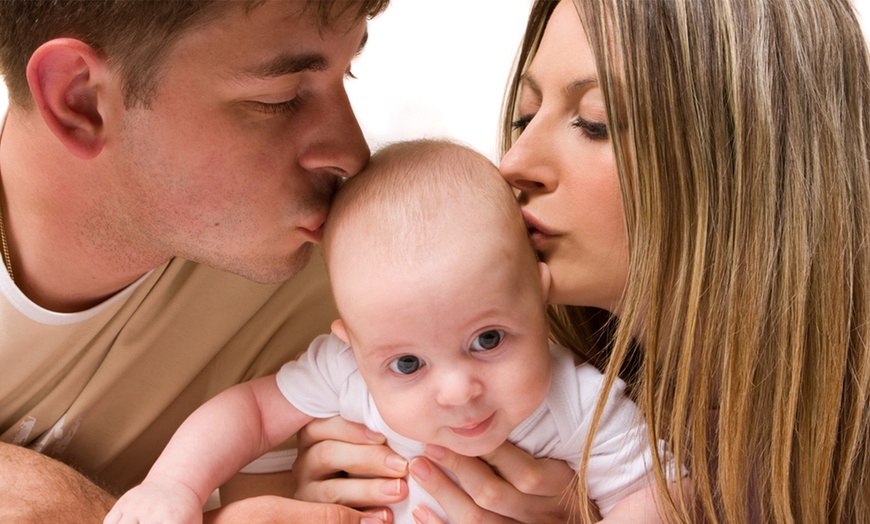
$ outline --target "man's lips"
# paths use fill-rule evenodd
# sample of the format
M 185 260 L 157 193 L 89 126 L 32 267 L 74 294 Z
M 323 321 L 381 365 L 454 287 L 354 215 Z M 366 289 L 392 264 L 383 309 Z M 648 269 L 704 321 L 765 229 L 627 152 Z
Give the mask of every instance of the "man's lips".
M 315 243 L 319 244 L 322 240 L 323 228 L 322 224 L 316 228 L 300 227 L 299 229 L 309 242 Z
M 303 228 L 305 235 L 308 239 L 309 242 L 313 242 L 318 245 L 323 237 L 323 226 L 321 226 L 316 229 L 312 230 Z
M 481 421 L 468 424 L 458 427 L 450 427 L 451 430 L 458 435 L 464 437 L 475 437 L 481 435 L 487 431 L 491 425 L 495 416 L 495 412 L 487 418 Z

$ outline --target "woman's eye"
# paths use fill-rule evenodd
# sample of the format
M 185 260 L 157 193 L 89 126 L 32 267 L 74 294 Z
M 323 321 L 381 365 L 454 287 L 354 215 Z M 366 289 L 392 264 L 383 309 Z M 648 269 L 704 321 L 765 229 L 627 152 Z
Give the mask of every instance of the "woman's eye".
M 529 114 L 520 116 L 517 120 L 511 122 L 512 129 L 521 133 L 527 128 L 531 121 L 534 115 Z
M 393 372 L 403 375 L 409 375 L 414 373 L 420 369 L 424 364 L 422 360 L 415 356 L 411 355 L 403 355 L 390 362 L 389 367 Z
M 500 330 L 488 330 L 476 336 L 471 345 L 471 349 L 474 351 L 484 351 L 491 350 L 499 346 L 505 335 L 504 331 Z
M 586 120 L 582 118 L 578 118 L 573 124 L 574 127 L 580 128 L 587 137 L 592 140 L 607 140 L 609 137 L 609 131 L 606 123 Z

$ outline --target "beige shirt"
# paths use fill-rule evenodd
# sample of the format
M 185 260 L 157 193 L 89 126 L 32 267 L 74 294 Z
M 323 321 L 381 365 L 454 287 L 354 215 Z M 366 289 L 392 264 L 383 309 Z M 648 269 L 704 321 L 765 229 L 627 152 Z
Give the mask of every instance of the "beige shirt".
M 337 318 L 319 251 L 304 271 L 283 285 L 263 285 L 178 258 L 150 273 L 100 306 L 77 314 L 59 314 L 45 310 L 29 301 L 12 283 L 5 271 L 0 271 L 0 440 L 33 448 L 76 467 L 112 491 L 125 491 L 140 481 L 180 423 L 201 403 L 233 384 L 277 371 L 283 363 L 304 350 L 316 335 L 329 332 L 330 321 Z

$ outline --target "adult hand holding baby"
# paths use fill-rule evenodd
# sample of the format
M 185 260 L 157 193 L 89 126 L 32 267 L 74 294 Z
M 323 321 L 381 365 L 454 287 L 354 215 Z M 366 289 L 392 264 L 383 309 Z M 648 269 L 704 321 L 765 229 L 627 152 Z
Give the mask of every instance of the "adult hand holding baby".
M 536 459 L 507 441 L 490 454 L 477 458 L 460 455 L 440 446 L 426 446 L 427 456 L 413 459 L 409 472 L 442 506 L 453 521 L 563 523 L 572 521 L 570 507 L 573 500 L 574 473 L 564 461 L 549 459 Z M 299 455 L 292 473 L 298 487 L 293 496 L 300 500 L 328 501 L 357 507 L 377 501 L 384 504 L 393 503 L 407 496 L 407 484 L 404 480 L 392 481 L 398 471 L 388 466 L 399 457 L 361 426 L 336 417 L 311 421 L 298 435 Z M 386 487 L 399 484 L 401 491 L 398 495 L 387 494 Z M 367 474 L 380 478 L 344 478 L 343 472 L 354 475 Z M 438 466 L 454 473 L 462 487 L 452 481 Z M 443 522 L 432 512 L 426 512 L 430 523 Z M 377 472 L 370 469 L 379 463 L 385 467 Z
M 430 445 L 426 447 L 426 458 L 417 458 L 411 461 L 411 474 L 419 484 L 437 499 L 446 513 L 456 522 L 516 522 L 557 523 L 574 522 L 571 507 L 576 507 L 574 483 L 575 474 L 565 462 L 547 458 L 537 459 L 506 441 L 491 453 L 480 457 L 469 457 L 458 454 L 443 447 Z M 442 522 L 434 512 L 414 512 L 419 521 L 428 524 L 437 524 Z M 453 473 L 460 485 L 455 484 L 437 465 Z

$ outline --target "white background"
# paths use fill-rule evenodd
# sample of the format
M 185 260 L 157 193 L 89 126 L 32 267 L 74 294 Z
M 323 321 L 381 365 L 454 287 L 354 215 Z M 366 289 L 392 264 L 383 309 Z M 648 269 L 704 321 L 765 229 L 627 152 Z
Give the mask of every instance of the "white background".
M 501 104 L 511 67 L 522 36 L 532 0 L 392 0 L 385 13 L 370 22 L 368 43 L 364 52 L 353 64 L 353 70 L 358 79 L 347 81 L 348 92 L 364 133 L 373 149 L 391 141 L 429 136 L 454 138 L 470 145 L 495 160 Z M 870 29 L 870 0 L 853 0 L 862 15 L 866 35 Z M 0 111 L 6 108 L 5 87 L 0 82 Z
M 469 144 L 496 161 L 500 109 L 510 70 L 521 40 L 532 0 L 392 0 L 386 12 L 369 23 L 369 40 L 364 52 L 351 67 L 358 79 L 348 81 L 348 92 L 364 132 L 373 150 L 385 142 L 427 136 L 447 136 Z M 865 35 L 870 28 L 870 0 L 853 0 L 859 12 L 864 14 Z

